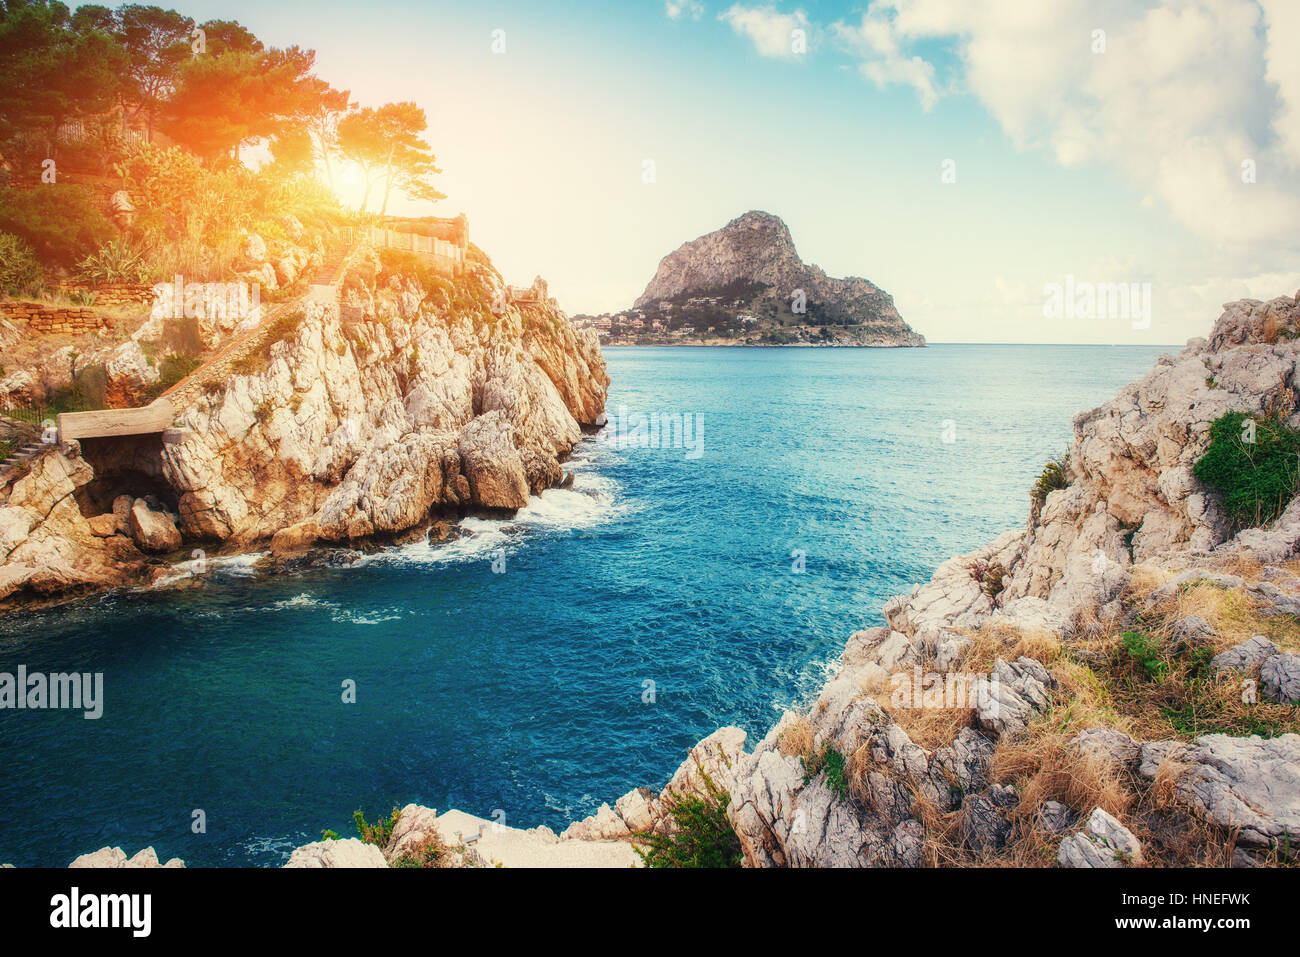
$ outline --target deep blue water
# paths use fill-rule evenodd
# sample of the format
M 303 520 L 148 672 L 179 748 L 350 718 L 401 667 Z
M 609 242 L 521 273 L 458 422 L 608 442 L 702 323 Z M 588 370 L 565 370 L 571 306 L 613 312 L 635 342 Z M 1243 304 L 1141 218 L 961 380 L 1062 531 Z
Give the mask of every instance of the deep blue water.
M 1024 522 L 1030 480 L 1069 441 L 1071 415 L 1100 403 L 1151 366 L 1158 348 L 940 345 L 922 350 L 621 348 L 608 350 L 611 412 L 702 416 L 702 455 L 691 459 L 683 448 L 614 448 L 587 440 L 574 457 L 575 490 L 547 492 L 513 522 L 469 520 L 470 535 L 450 546 L 406 545 L 347 568 L 263 576 L 242 559 L 216 565 L 193 590 L 108 594 L 43 612 L 0 618 L 0 670 L 104 672 L 106 710 L 99 721 L 56 711 L 0 711 L 0 863 L 64 866 L 79 853 L 118 844 L 131 853 L 149 844 L 192 865 L 276 865 L 326 827 L 349 834 L 354 808 L 373 813 L 412 801 L 489 816 L 501 808 L 509 825 L 561 827 L 637 785 L 661 786 L 696 739 L 729 722 L 761 736 L 783 707 L 813 691 L 852 630 L 881 622 L 880 605 L 944 561 Z M 191 834 L 192 810 L 206 812 L 207 834 Z M 341 703 L 343 680 L 356 681 L 357 703 Z M 506 551 L 505 573 L 491 571 L 498 548 Z M 655 702 L 642 703 L 646 680 L 655 682 Z M 803 574 L 792 571 L 796 549 L 806 554 Z

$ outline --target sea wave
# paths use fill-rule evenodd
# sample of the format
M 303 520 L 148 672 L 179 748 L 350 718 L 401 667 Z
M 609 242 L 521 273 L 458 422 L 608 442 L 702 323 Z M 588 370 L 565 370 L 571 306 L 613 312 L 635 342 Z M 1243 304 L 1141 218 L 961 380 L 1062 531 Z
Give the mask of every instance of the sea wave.
M 393 562 L 416 565 L 444 565 L 482 561 L 502 552 L 508 555 L 523 547 L 529 533 L 588 529 L 620 518 L 632 512 L 635 506 L 623 497 L 618 482 L 593 470 L 591 459 L 573 461 L 574 484 L 568 489 L 552 488 L 532 497 L 527 505 L 508 518 L 466 517 L 458 525 L 459 536 L 448 543 L 423 541 L 395 547 L 369 557 L 368 561 Z

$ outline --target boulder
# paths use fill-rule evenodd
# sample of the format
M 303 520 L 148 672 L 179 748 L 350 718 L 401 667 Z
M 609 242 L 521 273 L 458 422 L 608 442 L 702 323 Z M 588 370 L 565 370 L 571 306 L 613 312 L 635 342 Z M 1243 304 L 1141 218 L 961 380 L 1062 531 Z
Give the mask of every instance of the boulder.
M 284 868 L 386 868 L 388 864 L 383 852 L 377 846 L 363 842 L 355 838 L 312 842 L 294 850 Z
M 1264 697 L 1270 700 L 1286 704 L 1295 704 L 1300 702 L 1300 655 L 1287 653 L 1273 656 L 1265 660 L 1260 670 L 1261 691 Z
M 1244 642 L 1211 658 L 1210 667 L 1216 671 L 1235 671 L 1245 673 L 1249 672 L 1268 658 L 1277 654 L 1278 650 L 1277 646 L 1263 635 L 1257 635 Z
M 103 538 L 110 537 L 118 532 L 118 521 L 117 516 L 110 512 L 88 518 L 88 523 L 91 531 L 95 536 Z
M 978 854 L 988 853 L 1003 848 L 1012 831 L 1012 822 L 1006 813 L 1018 803 L 1018 795 L 1014 788 L 995 784 L 988 796 L 968 795 L 963 799 L 959 820 L 961 833 L 967 845 Z
M 1088 819 L 1085 829 L 1063 840 L 1058 850 L 1057 859 L 1061 866 L 1073 868 L 1113 868 L 1141 864 L 1143 859 L 1141 845 L 1133 834 L 1117 819 L 1101 808 L 1096 808 Z
M 159 553 L 171 552 L 181 547 L 182 540 L 180 533 L 170 515 L 163 511 L 150 508 L 144 499 L 136 498 L 132 506 L 129 515 L 129 526 L 131 537 L 142 550 Z

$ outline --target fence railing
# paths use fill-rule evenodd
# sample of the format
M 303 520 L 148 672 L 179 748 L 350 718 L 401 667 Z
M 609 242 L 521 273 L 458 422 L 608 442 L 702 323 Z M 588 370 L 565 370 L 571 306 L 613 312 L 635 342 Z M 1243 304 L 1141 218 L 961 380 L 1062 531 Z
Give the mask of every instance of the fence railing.
M 101 128 L 94 124 L 89 124 L 81 120 L 73 120 L 64 123 L 57 128 L 55 136 L 56 141 L 71 144 L 89 142 L 97 142 L 101 135 Z M 146 134 L 142 131 L 126 127 L 118 130 L 124 142 L 133 146 L 143 144 L 147 138 Z
M 55 408 L 45 403 L 10 397 L 0 397 L 0 418 L 15 421 L 39 431 L 43 426 L 53 424 L 59 411 L 82 411 L 82 409 L 73 409 L 62 406 Z
M 463 266 L 465 259 L 465 250 L 459 245 L 449 241 L 417 233 L 373 226 L 364 226 L 349 230 L 349 238 L 366 242 L 379 247 L 440 256 Z

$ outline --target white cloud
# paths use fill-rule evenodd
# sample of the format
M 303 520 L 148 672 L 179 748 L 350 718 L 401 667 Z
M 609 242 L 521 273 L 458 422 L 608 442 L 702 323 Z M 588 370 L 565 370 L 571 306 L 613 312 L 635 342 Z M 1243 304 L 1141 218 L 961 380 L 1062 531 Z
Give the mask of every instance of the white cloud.
M 739 4 L 735 4 L 720 15 L 719 19 L 729 23 L 735 32 L 751 40 L 759 54 L 766 57 L 790 59 L 796 58 L 795 46 L 796 30 L 804 31 L 805 40 L 808 32 L 808 18 L 802 10 L 797 10 L 792 13 L 782 13 L 772 6 L 745 7 Z
M 838 21 L 830 28 L 836 39 L 859 59 L 858 70 L 879 88 L 894 84 L 909 85 L 915 90 L 924 110 L 929 111 L 940 96 L 935 86 L 935 68 L 919 56 L 907 56 L 902 53 L 897 36 L 888 20 L 872 11 L 862 15 L 861 21 L 856 27 Z
M 678 19 L 684 15 L 696 20 L 700 19 L 705 11 L 704 5 L 698 0 L 665 0 L 665 12 L 670 19 Z
M 1300 26 L 1300 6 L 1293 0 L 1148 0 L 1140 5 L 1116 0 L 1056 0 L 1016 5 L 987 0 L 875 0 L 858 25 L 834 24 L 833 33 L 859 57 L 861 73 L 877 85 L 896 83 L 912 86 L 926 110 L 941 93 L 933 65 L 906 52 L 916 42 L 947 43 L 960 63 L 950 85 L 975 95 L 1020 148 L 1048 150 L 1064 166 L 1105 163 L 1122 169 L 1139 192 L 1156 198 L 1176 219 L 1199 234 L 1226 244 L 1280 243 L 1294 249 L 1300 230 L 1300 65 L 1292 47 Z M 1257 166 L 1257 183 L 1242 183 L 1242 163 L 1249 159 Z M 1105 30 L 1106 52 L 1092 52 L 1093 30 Z
M 1300 164 L 1300 57 L 1296 56 L 1295 43 L 1300 34 L 1300 5 L 1293 0 L 1261 0 L 1269 26 L 1266 45 L 1267 79 L 1277 86 L 1280 105 L 1276 126 L 1280 139 L 1280 145 L 1292 162 Z

